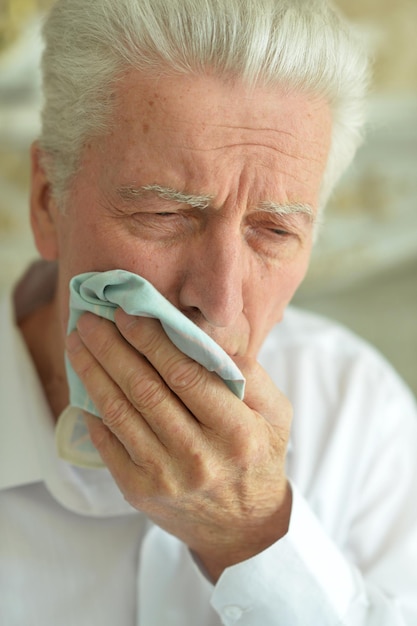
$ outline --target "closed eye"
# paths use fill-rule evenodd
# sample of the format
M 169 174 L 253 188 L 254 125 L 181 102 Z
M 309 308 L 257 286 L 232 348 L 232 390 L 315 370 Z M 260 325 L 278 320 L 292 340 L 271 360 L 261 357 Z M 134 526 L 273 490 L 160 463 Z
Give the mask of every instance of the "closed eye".
M 277 228 L 271 228 L 270 231 L 276 235 L 283 236 L 290 236 L 291 234 L 291 233 L 285 230 Z

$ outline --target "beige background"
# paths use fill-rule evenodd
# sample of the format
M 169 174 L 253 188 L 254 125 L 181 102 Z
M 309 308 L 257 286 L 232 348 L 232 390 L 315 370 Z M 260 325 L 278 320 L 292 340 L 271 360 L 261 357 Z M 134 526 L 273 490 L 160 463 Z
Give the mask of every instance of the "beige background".
M 366 39 L 374 58 L 374 86 L 370 104 L 370 121 L 366 146 L 362 148 L 354 165 L 344 178 L 329 205 L 325 228 L 315 251 L 310 273 L 296 299 L 297 303 L 340 320 L 376 344 L 417 393 L 417 0 L 337 0 L 337 4 L 354 23 Z M 36 18 L 49 4 L 49 0 L 0 0 L 0 291 L 7 289 L 31 259 L 36 255 L 28 226 L 27 216 L 29 172 L 28 148 L 38 131 L 40 101 L 38 63 L 41 48 Z

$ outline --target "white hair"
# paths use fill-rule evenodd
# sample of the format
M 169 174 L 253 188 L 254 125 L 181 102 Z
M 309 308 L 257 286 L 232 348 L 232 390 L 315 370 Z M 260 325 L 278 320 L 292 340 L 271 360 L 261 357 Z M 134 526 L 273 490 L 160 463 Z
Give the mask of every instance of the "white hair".
M 42 62 L 44 99 L 40 145 L 45 155 L 44 163 L 56 199 L 63 203 L 72 178 L 76 174 L 85 142 L 93 137 L 107 132 L 111 122 L 112 98 L 118 79 L 128 66 L 147 72 L 205 73 L 208 69 L 220 77 L 237 77 L 252 87 L 262 84 L 309 92 L 326 99 L 333 113 L 333 133 L 331 149 L 322 187 L 322 205 L 328 197 L 338 178 L 350 162 L 361 140 L 364 117 L 364 99 L 368 81 L 367 60 L 365 50 L 337 11 L 325 0 L 57 0 L 44 24 L 45 49 Z

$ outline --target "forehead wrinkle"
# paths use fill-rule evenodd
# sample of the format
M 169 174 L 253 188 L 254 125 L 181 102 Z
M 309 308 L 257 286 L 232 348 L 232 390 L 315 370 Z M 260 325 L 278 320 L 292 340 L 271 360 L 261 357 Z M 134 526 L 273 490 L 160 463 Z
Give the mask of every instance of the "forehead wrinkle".
M 222 130 L 221 137 L 224 138 L 224 131 L 244 131 L 252 134 L 254 133 L 269 134 L 273 142 L 264 143 L 257 141 L 243 140 L 227 143 L 223 143 L 209 147 L 204 146 L 200 147 L 196 145 L 185 143 L 179 147 L 198 152 L 215 151 L 225 148 L 232 148 L 241 146 L 258 147 L 264 147 L 301 161 L 307 158 L 315 161 L 320 162 L 320 157 L 312 157 L 309 150 L 307 156 L 296 154 L 289 146 L 321 146 L 320 141 L 290 130 L 285 130 L 284 128 L 268 127 L 247 126 L 209 122 L 205 122 L 205 128 L 210 128 Z M 282 146 L 275 145 L 274 140 L 275 135 L 284 137 L 284 142 Z M 179 117 L 178 119 L 185 125 L 193 126 L 193 122 Z
M 216 147 L 211 147 L 199 148 L 192 146 L 183 145 L 179 147 L 190 152 L 190 153 L 203 154 L 208 154 L 222 151 L 227 148 L 235 148 L 239 149 L 243 147 L 251 147 L 260 148 L 259 144 L 244 143 L 246 144 L 239 143 L 234 144 L 224 145 Z M 312 161 L 317 162 L 319 165 L 321 163 L 319 159 L 314 159 L 307 155 L 307 156 L 291 154 L 272 146 L 263 145 L 262 148 L 273 154 L 277 153 L 300 163 L 308 163 Z M 313 176 L 315 175 L 315 171 L 309 167 L 305 166 L 304 171 L 296 174 L 291 172 L 289 169 L 285 172 L 288 177 L 298 183 L 301 181 L 301 174 L 306 175 Z M 209 200 L 213 200 L 213 196 L 207 196 Z M 260 156 L 258 160 L 262 160 Z
M 223 144 L 219 146 L 209 147 L 198 147 L 190 145 L 183 145 L 179 146 L 181 149 L 189 151 L 191 153 L 214 153 L 222 151 L 226 149 L 241 149 L 242 147 L 259 148 L 263 149 L 274 154 L 278 154 L 303 164 L 312 162 L 321 165 L 321 159 L 317 157 L 313 157 L 309 154 L 294 154 L 279 147 L 265 144 L 261 145 L 247 142 L 243 143 L 237 142 L 239 143 L 227 144 Z M 305 166 L 305 174 L 314 175 L 315 173 L 312 168 Z M 298 182 L 299 177 L 287 171 L 287 175 Z
M 238 142 L 226 144 L 225 143 L 217 146 L 200 147 L 184 144 L 179 146 L 180 148 L 196 152 L 214 152 L 230 148 L 252 147 L 270 150 L 299 161 L 302 161 L 310 158 L 310 156 L 306 156 L 306 157 L 291 153 L 273 145 L 261 144 L 257 142 L 248 142 L 238 141 Z
M 247 131 L 251 133 L 256 132 L 254 133 L 262 132 L 272 133 L 275 135 L 281 135 L 289 137 L 299 142 L 299 136 L 295 133 L 289 130 L 285 130 L 284 128 L 280 128 L 269 126 L 247 126 L 239 124 L 235 124 L 229 123 L 230 124 L 217 123 L 213 121 L 207 122 L 205 122 L 205 127 L 208 128 L 220 129 L 223 135 L 225 130 L 238 131 Z M 178 116 L 178 120 L 184 124 L 189 126 L 193 126 L 193 121 L 186 120 L 182 117 Z

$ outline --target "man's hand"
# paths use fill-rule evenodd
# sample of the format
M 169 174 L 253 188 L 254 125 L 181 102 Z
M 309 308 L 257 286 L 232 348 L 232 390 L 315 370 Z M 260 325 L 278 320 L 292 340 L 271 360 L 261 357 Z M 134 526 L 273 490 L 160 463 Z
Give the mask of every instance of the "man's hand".
M 241 401 L 229 390 L 221 379 L 181 353 L 171 342 L 157 320 L 129 316 L 119 309 L 116 314 L 116 324 L 87 313 L 80 318 L 78 328 L 68 339 L 68 353 L 73 367 L 81 379 L 103 419 L 87 416 L 91 438 L 127 500 L 136 508 L 146 513 L 155 523 L 187 544 L 200 559 L 212 578 L 216 580 L 225 568 L 259 553 L 287 532 L 291 505 L 291 496 L 285 473 L 285 458 L 291 419 L 291 406 L 256 362 L 240 358 L 235 360 L 247 379 L 245 400 Z

